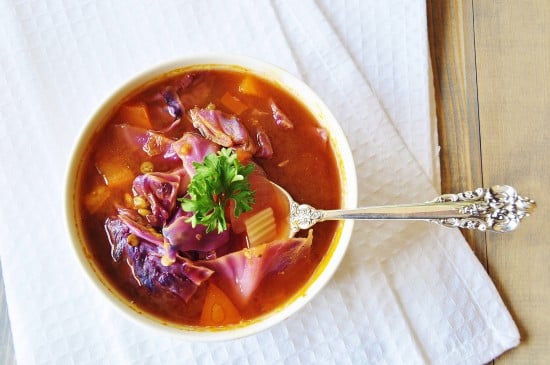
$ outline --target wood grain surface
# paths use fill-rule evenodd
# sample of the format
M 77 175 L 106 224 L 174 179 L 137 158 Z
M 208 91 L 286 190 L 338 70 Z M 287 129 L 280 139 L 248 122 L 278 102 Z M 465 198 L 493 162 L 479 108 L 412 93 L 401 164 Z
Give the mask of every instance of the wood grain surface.
M 481 185 L 508 184 L 538 201 L 538 208 L 534 215 L 526 219 L 516 231 L 510 234 L 467 235 L 466 237 L 479 258 L 485 265 L 520 329 L 522 340 L 520 345 L 495 360 L 494 364 L 550 364 L 550 224 L 544 221 L 549 215 L 550 152 L 548 147 L 550 119 L 550 1 L 490 1 L 486 0 L 454 1 L 428 0 L 428 23 L 435 84 L 441 148 L 442 190 L 446 192 L 459 191 Z

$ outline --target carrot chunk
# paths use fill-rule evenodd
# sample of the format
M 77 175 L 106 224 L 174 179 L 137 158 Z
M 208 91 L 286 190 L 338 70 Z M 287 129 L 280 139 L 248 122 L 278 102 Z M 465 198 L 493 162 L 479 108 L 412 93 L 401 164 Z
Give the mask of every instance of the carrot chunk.
M 135 104 L 126 104 L 121 106 L 118 114 L 118 118 L 121 122 L 132 125 L 137 127 L 141 127 L 147 129 L 152 129 L 151 123 L 145 103 L 137 103 Z
M 244 93 L 242 94 L 257 96 L 262 96 L 262 93 L 258 84 L 256 80 L 252 77 L 245 77 L 241 82 L 238 87 L 239 92 Z
M 85 203 L 86 208 L 90 213 L 94 213 L 100 209 L 110 196 L 110 191 L 107 186 L 103 185 L 98 185 L 97 187 L 85 196 L 84 205 Z
M 248 164 L 252 157 L 252 154 L 248 151 L 243 150 L 242 148 L 237 148 L 236 151 L 238 161 L 244 164 Z
M 234 96 L 227 92 L 222 96 L 220 100 L 222 104 L 232 111 L 232 112 L 236 114 L 240 114 L 247 109 L 248 109 L 248 106 L 244 103 Z
M 200 325 L 207 326 L 220 326 L 238 323 L 242 318 L 238 310 L 225 293 L 215 285 L 211 283 L 209 283 L 203 308 L 200 320 Z
M 122 158 L 115 159 L 111 160 L 101 160 L 96 163 L 96 167 L 98 171 L 103 177 L 106 185 L 112 188 L 115 187 L 120 187 L 131 184 L 131 183 L 135 177 L 134 175 L 125 162 Z

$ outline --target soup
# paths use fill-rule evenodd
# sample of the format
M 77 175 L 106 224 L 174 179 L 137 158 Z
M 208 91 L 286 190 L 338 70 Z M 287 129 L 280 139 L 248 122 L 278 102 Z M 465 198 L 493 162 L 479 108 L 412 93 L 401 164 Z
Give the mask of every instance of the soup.
M 341 191 L 338 165 L 327 134 L 306 107 L 277 85 L 244 71 L 212 68 L 175 71 L 135 90 L 116 107 L 95 134 L 80 165 L 77 185 L 80 232 L 89 255 L 110 285 L 134 307 L 166 322 L 182 325 L 212 327 L 234 325 L 258 318 L 285 303 L 305 285 L 326 253 L 335 234 L 337 222 L 322 222 L 307 232 L 300 232 L 293 238 L 288 238 L 288 203 L 269 181 L 283 186 L 296 200 L 324 209 L 340 208 Z M 216 190 L 218 185 L 228 187 L 224 191 Z M 226 171 L 226 175 L 214 176 L 216 172 Z

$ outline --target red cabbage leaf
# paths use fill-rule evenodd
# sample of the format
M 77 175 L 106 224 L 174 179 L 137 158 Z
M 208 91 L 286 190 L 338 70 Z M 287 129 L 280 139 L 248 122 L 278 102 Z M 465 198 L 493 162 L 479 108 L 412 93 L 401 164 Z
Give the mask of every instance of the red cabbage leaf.
M 196 107 L 188 111 L 194 127 L 197 128 L 204 137 L 224 147 L 238 147 L 254 155 L 257 148 L 250 136 L 245 126 L 240 122 L 236 116 L 227 114 L 215 109 L 201 109 Z
M 269 274 L 283 271 L 287 267 L 294 264 L 300 259 L 306 257 L 309 253 L 312 241 L 311 230 L 307 238 L 294 238 L 272 242 L 250 248 L 245 249 L 222 256 L 213 260 L 206 260 L 199 262 L 203 265 L 215 271 L 218 278 L 223 284 L 224 290 L 236 304 L 242 307 L 246 304 L 262 280 Z
M 183 136 L 172 144 L 172 148 L 183 163 L 183 167 L 189 176 L 192 177 L 195 175 L 195 168 L 193 164 L 194 162 L 201 163 L 207 155 L 218 152 L 220 150 L 220 146 L 210 141 L 195 133 L 186 132 Z
M 151 214 L 145 216 L 151 225 L 157 228 L 161 228 L 168 219 L 174 209 L 181 179 L 179 175 L 159 172 L 152 172 L 137 176 L 133 183 L 134 196 L 144 198 L 149 203 Z

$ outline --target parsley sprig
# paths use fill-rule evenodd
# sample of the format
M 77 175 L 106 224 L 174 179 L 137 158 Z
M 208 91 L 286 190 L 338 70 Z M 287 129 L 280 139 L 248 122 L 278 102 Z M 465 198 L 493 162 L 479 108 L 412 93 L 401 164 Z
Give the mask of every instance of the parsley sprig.
M 227 225 L 225 213 L 227 205 L 232 199 L 235 203 L 234 214 L 237 218 L 241 213 L 251 210 L 254 203 L 254 193 L 251 189 L 248 181 L 248 177 L 255 167 L 251 163 L 246 166 L 241 164 L 232 149 L 223 148 L 216 154 L 208 154 L 202 163 L 193 163 L 196 173 L 192 179 L 188 189 L 188 196 L 178 199 L 183 210 L 195 213 L 188 220 L 194 228 L 197 224 L 205 225 L 207 234 L 215 229 L 220 233 L 227 229 Z

